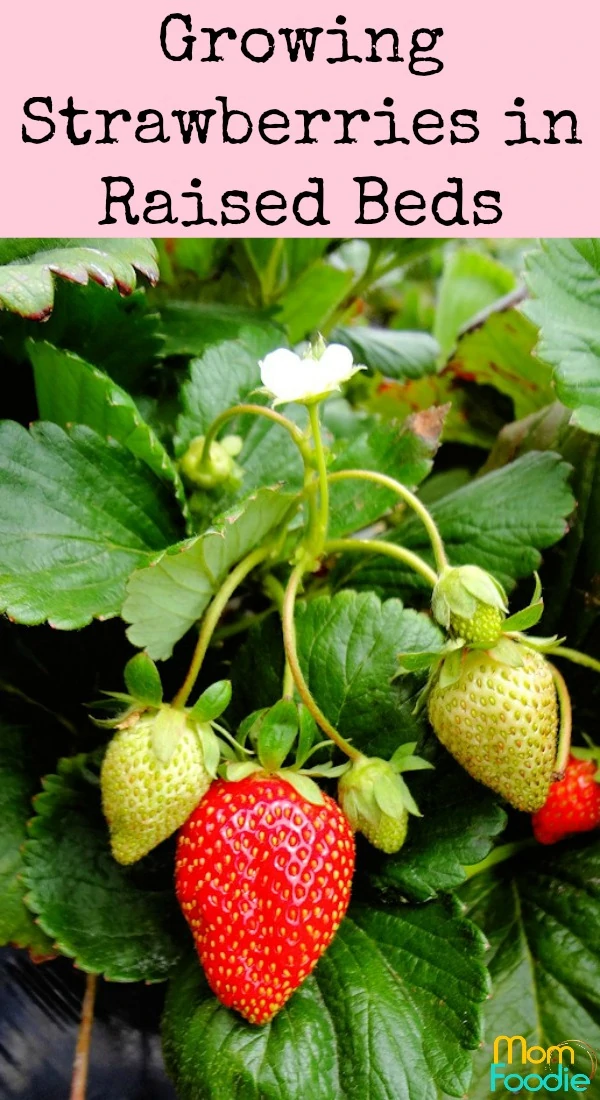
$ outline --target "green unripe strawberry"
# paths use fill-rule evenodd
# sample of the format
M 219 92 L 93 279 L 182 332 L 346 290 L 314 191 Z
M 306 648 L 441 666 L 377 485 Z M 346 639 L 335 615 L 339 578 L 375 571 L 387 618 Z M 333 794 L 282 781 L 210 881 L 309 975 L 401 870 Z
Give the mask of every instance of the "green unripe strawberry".
M 407 834 L 409 813 L 421 816 L 400 771 L 432 767 L 425 761 L 412 755 L 415 745 L 411 743 L 400 747 L 390 761 L 362 756 L 358 757 L 340 779 L 338 787 L 339 802 L 353 829 L 362 833 L 373 846 L 388 854 L 396 853 L 402 846 Z
M 493 646 L 499 639 L 506 613 L 506 596 L 502 587 L 492 575 L 476 566 L 466 565 L 457 567 L 447 567 L 440 576 L 432 594 L 432 610 L 438 622 L 468 644 L 487 648 Z
M 180 827 L 209 788 L 212 778 L 206 766 L 203 739 L 214 738 L 210 726 L 202 725 L 187 712 L 165 705 L 129 719 L 113 738 L 104 757 L 101 774 L 102 805 L 109 827 L 113 854 L 118 863 L 129 864 L 136 862 Z
M 556 757 L 558 722 L 558 705 L 550 664 L 538 653 L 519 644 L 517 651 L 518 667 L 500 662 L 481 650 L 462 652 L 457 678 L 445 683 L 444 666 L 429 698 L 429 718 L 440 741 L 473 778 L 493 789 L 519 810 L 534 813 L 545 803 L 552 778 Z
M 453 633 L 464 640 L 467 644 L 486 648 L 494 646 L 502 632 L 504 619 L 504 615 L 499 609 L 480 602 L 474 613 L 469 617 L 451 613 L 450 624 Z
M 375 848 L 387 854 L 397 853 L 403 845 L 408 831 L 408 812 L 405 808 L 400 817 L 396 818 L 386 814 L 382 814 L 378 825 L 374 825 L 368 820 L 363 818 L 359 822 L 357 828 Z

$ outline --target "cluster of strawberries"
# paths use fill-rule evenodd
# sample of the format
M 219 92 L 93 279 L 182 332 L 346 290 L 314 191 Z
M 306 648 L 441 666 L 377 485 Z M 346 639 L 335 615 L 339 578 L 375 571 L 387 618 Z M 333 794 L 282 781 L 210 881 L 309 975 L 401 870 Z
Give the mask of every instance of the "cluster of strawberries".
M 397 852 L 406 836 L 409 813 L 419 813 L 401 773 L 430 765 L 413 755 L 414 745 L 402 745 L 388 762 L 358 754 L 347 764 L 304 767 L 309 752 L 297 748 L 295 765 L 285 764 L 310 716 L 290 698 L 250 717 L 237 741 L 217 720 L 230 702 L 231 688 L 226 680 L 211 686 L 190 709 L 163 703 L 159 673 L 146 655 L 140 653 L 125 669 L 129 694 L 116 697 L 127 704 L 105 756 L 102 772 L 103 805 L 115 858 L 123 864 L 133 863 L 177 830 L 176 891 L 209 983 L 218 998 L 254 1024 L 268 1023 L 312 970 L 335 935 L 349 904 L 355 861 L 355 831 L 385 852 Z M 503 592 L 487 573 L 465 566 L 442 577 L 434 593 L 433 614 L 447 630 L 447 642 L 438 653 L 401 655 L 403 670 L 430 669 L 425 691 L 430 721 L 440 741 L 472 776 L 493 789 L 514 807 L 532 814 L 535 837 L 545 845 L 600 824 L 600 751 L 592 747 L 569 750 L 564 683 L 545 655 L 555 640 L 529 639 L 518 629 L 535 621 L 541 609 L 538 589 L 529 608 L 507 619 Z M 313 777 L 339 778 L 338 802 L 316 785 Z

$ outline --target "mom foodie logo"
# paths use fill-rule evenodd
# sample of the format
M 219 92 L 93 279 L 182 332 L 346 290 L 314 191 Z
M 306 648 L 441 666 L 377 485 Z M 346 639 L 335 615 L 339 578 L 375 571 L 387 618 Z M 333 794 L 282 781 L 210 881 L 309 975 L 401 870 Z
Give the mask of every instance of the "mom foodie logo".
M 596 1074 L 598 1059 L 596 1051 L 583 1040 L 575 1039 L 566 1040 L 546 1048 L 534 1045 L 528 1048 L 525 1038 L 520 1035 L 499 1035 L 494 1040 L 493 1059 L 490 1069 L 490 1089 L 492 1093 L 503 1090 L 513 1093 L 543 1091 L 553 1093 L 563 1092 L 584 1093 Z M 574 1070 L 576 1053 L 585 1055 L 589 1062 L 586 1073 Z M 516 1043 L 520 1057 L 521 1073 L 512 1070 Z M 531 1065 L 540 1067 L 537 1072 L 522 1072 Z M 501 1060 L 505 1044 L 504 1061 Z

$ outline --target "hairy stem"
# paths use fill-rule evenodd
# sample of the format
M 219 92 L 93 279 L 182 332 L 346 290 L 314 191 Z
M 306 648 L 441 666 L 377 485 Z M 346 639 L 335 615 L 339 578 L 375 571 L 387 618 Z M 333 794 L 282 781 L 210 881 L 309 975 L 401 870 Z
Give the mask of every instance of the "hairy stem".
M 292 570 L 286 591 L 282 611 L 282 622 L 286 655 L 293 680 L 300 696 L 307 708 L 323 731 L 345 755 L 354 760 L 360 757 L 360 752 L 348 743 L 328 720 L 314 699 L 302 673 L 297 655 L 296 636 L 294 614 L 298 588 L 305 570 L 303 561 Z
M 214 632 L 229 601 L 237 588 L 249 573 L 270 555 L 272 547 L 258 547 L 245 557 L 229 574 L 214 597 L 203 619 L 198 639 L 189 670 L 183 684 L 173 700 L 172 705 L 181 708 L 185 706 L 193 689 Z
M 589 668 L 600 673 L 600 661 L 576 650 L 558 645 L 547 651 L 551 656 L 564 658 L 578 665 Z
M 448 565 L 447 559 L 443 543 L 436 524 L 431 515 L 416 495 L 395 479 L 383 474 L 372 471 L 356 469 L 340 471 L 329 475 L 329 483 L 344 480 L 365 480 L 386 488 L 395 493 L 409 505 L 420 518 L 427 532 L 431 542 L 438 572 L 441 573 Z
M 419 556 L 408 549 L 377 539 L 341 538 L 326 541 L 325 552 L 330 553 L 360 552 L 371 554 L 381 554 L 387 556 L 407 565 L 420 575 L 433 587 L 437 583 L 438 577 L 435 571 Z
M 309 414 L 314 446 L 314 456 L 317 470 L 319 495 L 318 504 L 308 530 L 307 543 L 316 558 L 321 556 L 326 538 L 329 521 L 329 486 L 327 474 L 325 454 L 323 445 L 318 402 L 309 405 Z
M 553 777 L 554 781 L 561 780 L 564 776 L 568 760 L 571 745 L 572 723 L 572 711 L 570 697 L 566 683 L 560 672 L 551 663 L 550 665 L 559 702 L 560 722 L 556 759 Z
M 303 432 L 295 423 L 275 410 L 268 407 L 248 403 L 234 406 L 226 410 L 213 421 L 207 431 L 200 461 L 200 468 L 209 466 L 210 448 L 223 426 L 231 419 L 239 415 L 246 414 L 261 416 L 268 419 L 284 428 L 289 434 L 298 447 L 304 462 L 310 464 L 312 460 L 312 456 Z
M 94 1015 L 94 1011 L 97 983 L 97 976 L 91 974 L 87 976 L 74 1061 L 70 1096 L 70 1100 L 85 1100 L 89 1067 L 91 1039 Z

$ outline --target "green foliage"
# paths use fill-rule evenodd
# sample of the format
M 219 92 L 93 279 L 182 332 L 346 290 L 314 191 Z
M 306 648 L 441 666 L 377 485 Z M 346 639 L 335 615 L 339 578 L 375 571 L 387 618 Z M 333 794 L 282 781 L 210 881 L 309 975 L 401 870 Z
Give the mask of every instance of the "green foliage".
M 388 330 L 359 325 L 338 327 L 332 333 L 332 340 L 344 344 L 352 351 L 355 362 L 363 364 L 387 377 L 404 380 L 415 379 L 434 373 L 437 368 L 439 348 L 435 340 L 427 333 Z
M 568 484 L 571 469 L 555 453 L 529 453 L 509 465 L 485 475 L 435 501 L 430 507 L 446 544 L 450 561 L 454 565 L 475 564 L 489 571 L 509 591 L 518 579 L 531 574 L 541 565 L 541 551 L 561 539 L 567 531 L 567 520 L 574 508 L 574 500 Z M 401 564 L 382 558 L 366 565 L 353 559 L 340 573 L 338 583 L 362 587 L 373 587 L 387 595 L 415 584 L 415 577 Z M 410 516 L 391 534 L 390 540 L 428 555 L 427 539 L 419 520 Z M 511 521 L 498 528 L 497 514 L 511 515 Z
M 482 253 L 460 248 L 449 255 L 446 261 L 440 287 L 434 330 L 434 335 L 439 343 L 444 357 L 448 356 L 462 328 L 486 307 L 497 301 L 514 288 L 516 282 L 512 272 L 490 257 Z
M 447 369 L 447 378 L 455 383 L 462 378 L 479 385 L 492 386 L 499 392 L 512 400 L 515 418 L 522 418 L 551 403 L 555 396 L 551 381 L 551 369 L 533 355 L 538 333 L 536 326 L 521 312 L 514 308 L 491 311 L 483 321 L 466 330 L 459 339 Z
M 78 966 L 91 973 L 103 973 L 110 981 L 160 981 L 166 978 L 180 958 L 187 937 L 172 891 L 168 857 L 164 865 L 156 853 L 129 870 L 119 866 L 111 856 L 107 827 L 101 811 L 98 775 L 92 762 L 81 756 L 61 761 L 57 774 L 45 778 L 43 794 L 38 797 L 25 853 L 27 900 L 43 929 L 63 954 L 74 958 Z
M 423 703 L 427 652 L 434 657 L 448 638 L 433 621 L 429 598 L 442 564 L 421 521 L 400 494 L 368 477 L 396 478 L 428 508 L 452 565 L 477 565 L 512 591 L 510 611 L 526 607 L 539 569 L 545 600 L 507 625 L 540 624 L 600 661 L 599 243 L 546 241 L 526 260 L 531 298 L 523 303 L 521 242 L 266 239 L 230 240 L 118 241 L 0 241 L 0 357 L 8 379 L 0 437 L 0 800 L 0 942 L 18 944 L 38 958 L 58 951 L 84 970 L 117 981 L 170 981 L 163 1032 L 166 1058 L 180 1100 L 388 1100 L 487 1097 L 493 1034 L 523 1034 L 530 1042 L 557 1043 L 573 1032 L 600 1048 L 600 849 L 594 837 L 543 850 L 532 840 L 529 823 L 468 777 L 432 737 Z M 315 749 L 306 766 L 333 796 L 343 750 L 388 760 L 408 745 L 434 767 L 404 777 L 422 816 L 412 815 L 402 849 L 388 857 L 359 837 L 351 911 L 313 973 L 266 1028 L 254 1028 L 216 1002 L 204 978 L 173 891 L 174 838 L 128 869 L 114 862 L 102 810 L 97 770 L 115 725 L 126 729 L 145 707 L 192 706 L 212 771 L 234 759 L 278 767 Z M 273 420 L 259 362 L 276 347 L 302 351 L 318 330 L 327 342 L 342 342 L 365 367 L 320 406 L 323 454 L 305 406 L 280 405 Z M 600 688 L 594 669 L 569 667 L 558 657 L 573 697 L 575 743 L 597 723 Z M 220 416 L 218 463 L 199 469 L 202 441 Z M 134 290 L 138 272 L 154 282 L 159 254 L 162 284 Z M 289 576 L 299 580 L 296 607 L 291 607 Z M 334 479 L 357 468 L 367 479 Z
M 120 613 L 126 580 L 137 566 L 152 559 L 154 551 L 175 541 L 181 526 L 160 482 L 120 445 L 103 439 L 86 427 L 77 426 L 66 432 L 52 423 L 35 425 L 29 431 L 7 420 L 0 427 L 0 606 L 15 620 L 32 625 L 46 620 L 66 630 L 81 627 L 97 616 L 107 617 Z
M 527 313 L 540 326 L 541 336 L 539 348 L 541 356 L 555 368 L 556 390 L 561 401 L 573 410 L 572 422 L 590 432 L 600 434 L 600 241 L 596 239 L 552 240 L 542 241 L 540 249 L 529 254 L 527 265 L 528 284 L 535 298 L 525 306 Z
M 132 398 L 106 374 L 72 353 L 55 348 L 50 343 L 29 344 L 29 354 L 33 365 L 38 408 L 41 419 L 50 421 L 65 428 L 74 423 L 86 425 L 105 438 L 117 440 L 159 477 L 170 485 L 184 509 L 185 497 L 182 483 L 175 465 L 160 441 L 141 416 Z
M 108 239 L 3 241 L 0 256 L 0 309 L 6 309 L 36 320 L 41 320 L 51 312 L 54 300 L 54 274 L 76 283 L 85 284 L 92 278 L 103 286 L 110 288 L 117 287 L 122 294 L 131 293 L 136 284 L 136 272 L 143 274 L 153 283 L 158 277 L 155 245 L 150 241 L 140 238 L 128 240 Z
M 347 919 L 312 977 L 272 1023 L 257 1030 L 215 1003 L 194 959 L 185 962 L 171 983 L 164 1022 L 165 1056 L 182 1100 L 243 1100 L 251 1094 L 273 1100 L 356 1100 L 366 1096 L 386 1100 L 394 1092 L 406 1091 L 417 1100 L 434 1100 L 436 1086 L 457 1097 L 463 1096 L 470 1074 L 470 1052 L 480 1041 L 478 1007 L 487 995 L 487 979 L 483 965 L 483 940 L 473 925 L 463 919 L 453 901 L 423 907 L 390 909 L 356 906 Z M 443 997 L 435 996 L 435 989 L 443 990 Z
M 335 441 L 335 455 L 329 467 L 332 473 L 346 469 L 361 469 L 372 470 L 392 476 L 410 488 L 415 488 L 431 470 L 443 423 L 443 410 L 432 410 L 432 415 L 422 422 L 418 419 L 401 424 L 383 425 L 370 417 L 361 428 L 360 432 L 348 440 L 341 438 Z M 332 484 L 331 492 L 330 533 L 332 537 L 339 537 L 368 526 L 396 505 L 398 498 L 393 491 L 363 481 L 347 480 Z
M 23 848 L 26 838 L 26 822 L 32 812 L 32 798 L 39 790 L 39 778 L 36 772 L 36 761 L 29 730 L 3 721 L 0 727 L 0 941 L 29 949 L 33 955 L 42 957 L 52 953 L 52 944 L 26 907 L 24 901 L 25 888 L 22 879 L 24 867 Z
M 311 689 L 328 717 L 351 743 L 365 754 L 390 757 L 400 743 L 418 740 L 422 725 L 412 714 L 418 685 L 409 677 L 391 682 L 398 669 L 398 653 L 438 647 L 442 635 L 428 617 L 403 607 L 401 600 L 393 599 L 381 603 L 375 595 L 366 593 L 342 592 L 332 597 L 319 597 L 298 606 L 297 625 L 299 657 Z
M 128 582 L 127 595 L 122 611 L 125 621 L 131 624 L 127 634 L 133 644 L 145 648 L 153 659 L 165 660 L 170 656 L 174 645 L 199 619 L 231 567 L 255 546 L 272 533 L 282 520 L 290 505 L 291 496 L 262 489 L 234 511 L 224 515 L 218 525 L 209 529 L 198 537 L 174 545 L 151 559 L 145 567 L 132 573 Z
M 529 1046 L 536 1044 L 546 1047 L 570 1037 L 581 1038 L 597 1051 L 600 1044 L 600 844 L 592 840 L 563 845 L 540 856 L 539 849 L 527 857 L 520 857 L 495 870 L 477 876 L 460 891 L 469 916 L 481 927 L 490 943 L 489 967 L 494 991 L 486 1011 L 486 1043 L 476 1057 L 471 1095 L 477 1100 L 489 1097 L 489 1070 L 494 1036 L 523 1034 Z M 589 1073 L 589 1057 L 579 1047 L 575 1047 L 576 1065 L 571 1072 Z M 596 1095 L 596 1085 L 586 1095 Z
M 439 893 L 455 888 L 465 880 L 465 867 L 476 864 L 487 856 L 497 835 L 502 832 L 506 824 L 506 814 L 487 790 L 470 779 L 438 746 L 437 750 L 429 749 L 435 769 L 435 778 L 420 776 L 411 777 L 411 788 L 423 816 L 413 821 L 407 842 L 395 857 L 385 860 L 373 874 L 374 882 L 383 890 L 392 889 L 415 901 L 425 901 Z

